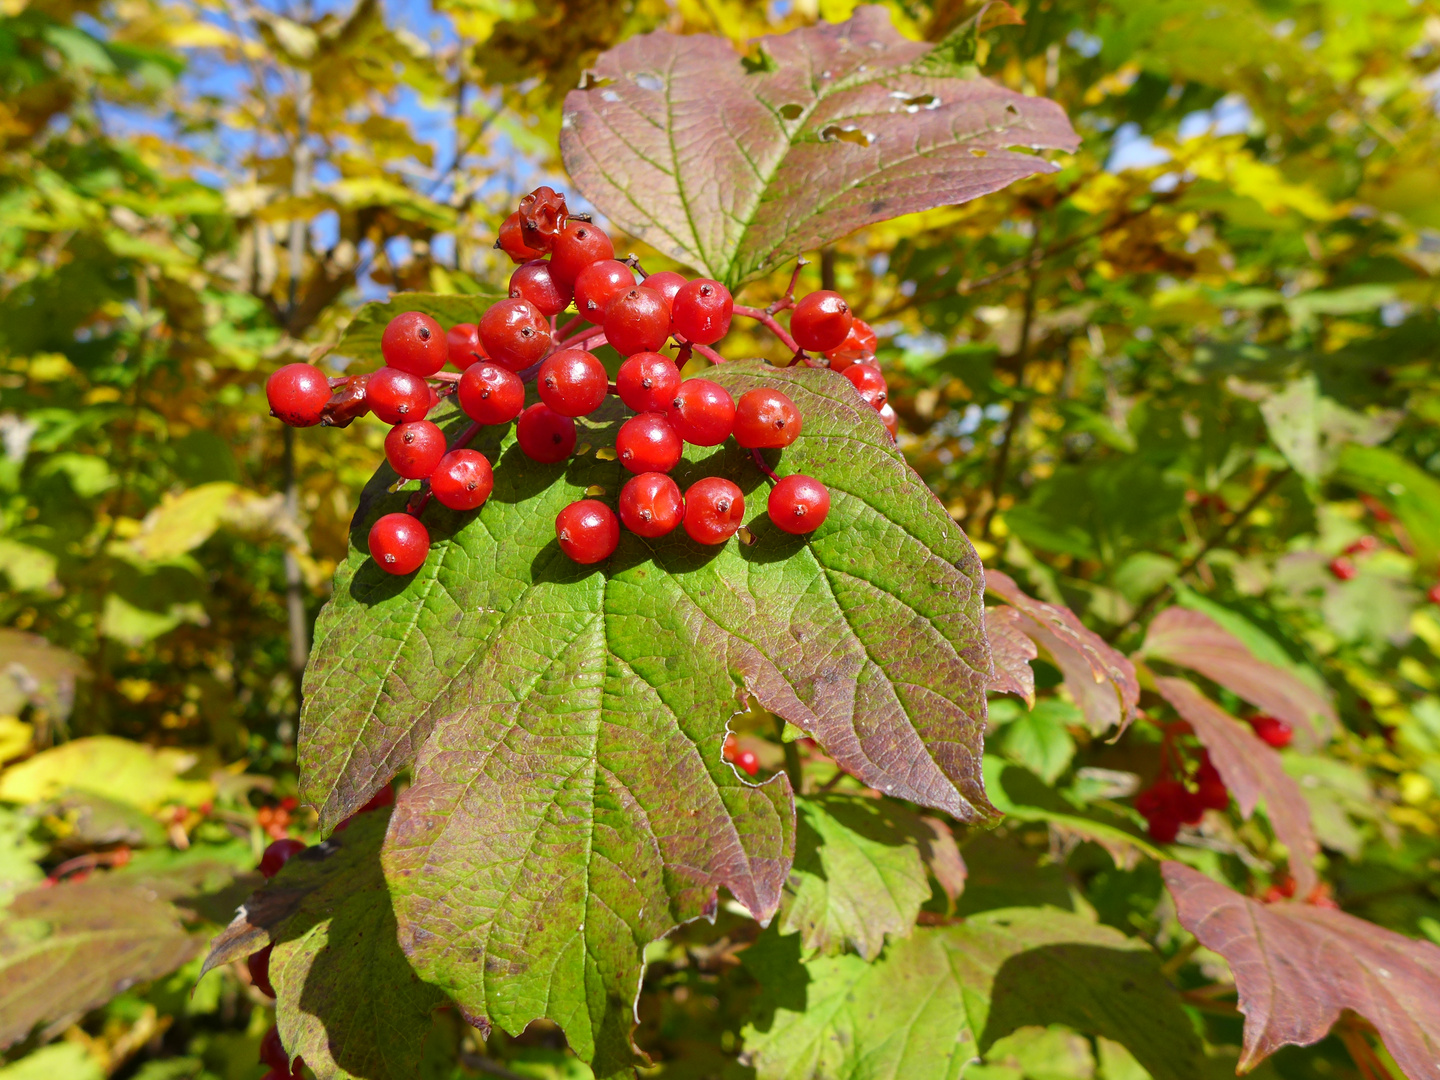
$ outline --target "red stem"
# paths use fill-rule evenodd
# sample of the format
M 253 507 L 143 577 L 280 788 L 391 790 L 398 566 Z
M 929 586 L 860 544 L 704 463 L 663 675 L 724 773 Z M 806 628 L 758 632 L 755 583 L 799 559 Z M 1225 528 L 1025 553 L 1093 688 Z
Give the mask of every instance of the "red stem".
M 586 321 L 583 315 L 577 315 L 566 322 L 564 326 L 555 331 L 556 335 L 562 338 L 572 333 L 576 326 Z
M 432 497 L 428 478 L 410 499 L 407 504 L 406 511 L 413 516 L 419 517 Z M 478 422 L 473 422 L 447 445 L 447 452 L 462 448 L 467 444 L 478 434 L 483 426 Z
M 765 309 L 768 314 L 774 314 L 794 305 L 794 290 L 803 267 L 809 265 L 809 261 L 802 257 L 797 259 L 796 265 L 793 271 L 792 276 L 782 297 L 771 304 Z
M 722 364 L 726 362 L 725 358 L 720 354 L 707 346 L 696 344 L 690 346 L 690 348 L 715 364 Z
M 752 448 L 751 452 L 752 458 L 757 466 L 769 479 L 773 483 L 778 483 L 780 478 L 778 476 L 765 461 L 760 449 L 756 448 Z
M 755 319 L 772 331 L 788 349 L 795 353 L 801 353 L 800 349 L 786 329 L 779 324 L 768 311 L 744 305 L 735 305 L 732 313 Z
M 579 332 L 561 341 L 554 351 L 574 347 L 593 338 L 602 338 L 592 347 L 598 347 L 604 344 L 603 336 L 604 332 L 602 327 L 592 326 L 591 328 Z

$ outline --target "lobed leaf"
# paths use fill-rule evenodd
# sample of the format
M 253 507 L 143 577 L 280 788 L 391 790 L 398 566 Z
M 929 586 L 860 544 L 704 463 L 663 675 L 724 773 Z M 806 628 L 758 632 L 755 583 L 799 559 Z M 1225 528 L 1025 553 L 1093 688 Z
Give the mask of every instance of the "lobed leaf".
M 1033 670 L 1030 663 L 1038 657 L 1038 649 L 1034 641 L 1025 634 L 1022 623 L 1027 621 L 1016 608 L 1005 606 L 993 606 L 986 609 L 986 630 L 996 671 L 995 677 L 988 686 L 991 693 L 1016 693 L 1033 709 L 1036 699 Z
M 657 32 L 632 38 L 598 57 L 587 84 L 566 96 L 559 144 L 567 170 L 584 195 L 613 221 L 665 254 L 734 287 L 870 223 L 943 205 L 960 204 L 1056 166 L 1013 148 L 1074 150 L 1080 143 L 1062 109 L 1048 100 L 1024 96 L 977 76 L 960 39 L 935 46 L 906 39 L 895 30 L 884 7 L 863 5 L 848 22 L 812 26 L 754 41 L 758 62 L 750 62 L 721 37 Z
M 1284 1045 L 1309 1045 L 1322 1039 L 1346 1008 L 1374 1024 L 1395 1062 L 1410 1080 L 1440 1079 L 1440 946 L 1412 939 L 1335 910 L 1297 903 L 1259 904 L 1193 869 L 1169 860 L 1161 868 L 1181 922 L 1208 948 L 1224 956 L 1233 974 L 1245 1023 L 1240 1070 L 1248 1070 Z

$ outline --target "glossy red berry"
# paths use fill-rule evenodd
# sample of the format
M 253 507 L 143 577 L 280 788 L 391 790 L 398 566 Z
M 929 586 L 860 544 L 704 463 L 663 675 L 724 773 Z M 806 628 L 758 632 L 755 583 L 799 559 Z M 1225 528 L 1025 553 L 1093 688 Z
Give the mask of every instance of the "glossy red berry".
M 809 476 L 796 474 L 782 478 L 771 490 L 767 502 L 768 515 L 774 524 L 784 532 L 798 535 L 811 533 L 823 523 L 830 509 L 830 495 L 825 485 Z
M 273 999 L 277 996 L 269 975 L 269 968 L 273 947 L 273 943 L 247 957 L 247 968 L 253 986 L 263 994 Z M 265 1059 L 266 1050 L 262 1042 L 261 1063 L 272 1064 Z
M 893 407 L 887 401 L 878 411 L 883 424 L 893 440 L 898 440 L 899 424 L 899 418 Z
M 602 324 L 607 307 L 615 297 L 635 286 L 634 274 L 626 264 L 612 259 L 606 259 L 592 264 L 581 271 L 574 283 L 574 301 L 576 310 L 589 321 L 597 325 Z
M 489 461 L 478 451 L 463 448 L 448 452 L 443 456 L 430 476 L 431 490 L 434 496 L 442 505 L 457 511 L 471 510 L 480 506 L 487 500 L 493 489 L 493 473 Z
M 632 477 L 622 488 L 618 503 L 620 521 L 632 532 L 645 538 L 657 538 L 668 534 L 680 524 L 684 515 L 684 502 L 678 486 L 672 478 L 660 472 L 649 472 Z
M 555 279 L 548 262 L 543 260 L 532 260 L 517 267 L 512 274 L 509 285 L 509 297 L 529 300 L 546 318 L 558 315 L 570 305 L 573 291 L 569 283 L 563 284 Z
M 735 404 L 728 392 L 714 382 L 698 378 L 683 381 L 677 389 L 666 411 L 671 424 L 686 442 L 701 446 L 713 446 L 722 443 L 730 434 L 733 429 L 735 417 Z
M 572 284 L 586 268 L 595 263 L 613 259 L 614 251 L 612 242 L 604 231 L 592 223 L 570 220 L 555 241 L 550 262 L 552 275 L 558 282 Z
M 289 1056 L 285 1050 L 281 1041 L 277 1027 L 273 1024 L 263 1037 L 260 1047 L 259 1062 L 272 1068 L 284 1071 L 289 1069 L 290 1065 Z
M 1345 556 L 1340 556 L 1331 560 L 1328 567 L 1330 572 L 1338 581 L 1350 581 L 1357 576 L 1358 570 L 1353 561 Z
M 372 527 L 368 537 L 368 545 L 371 556 L 382 569 L 394 575 L 408 575 L 422 566 L 428 555 L 430 541 L 428 531 L 418 519 L 407 513 L 390 513 L 379 518 Z
M 531 459 L 544 464 L 555 464 L 569 457 L 575 446 L 577 437 L 574 421 L 542 403 L 536 403 L 521 413 L 516 426 L 517 443 L 522 451 Z
M 888 389 L 885 379 L 878 369 L 867 364 L 857 363 L 845 369 L 841 374 L 855 386 L 862 399 L 878 411 L 886 404 L 888 397 Z
M 616 440 L 617 456 L 624 467 L 634 474 L 653 472 L 668 473 L 679 461 L 683 452 L 683 441 L 663 413 L 645 412 L 629 419 L 620 427 Z
M 588 565 L 601 561 L 613 553 L 618 545 L 620 533 L 619 522 L 612 510 L 602 502 L 587 498 L 568 505 L 556 517 L 556 532 L 558 543 L 564 553 L 574 561 Z
M 450 364 L 462 372 L 478 361 L 486 359 L 480 339 L 477 324 L 462 323 L 451 327 L 447 334 L 448 357 Z
M 387 434 L 384 445 L 387 461 L 398 475 L 406 479 L 422 479 L 429 476 L 446 452 L 446 437 L 438 426 L 426 419 L 395 425 Z
M 269 844 L 262 855 L 258 868 L 263 877 L 267 879 L 273 878 L 291 858 L 306 850 L 307 845 L 296 839 L 280 839 Z
M 731 481 L 718 477 L 708 477 L 698 481 L 686 491 L 683 523 L 686 533 L 697 542 L 708 545 L 721 544 L 733 536 L 743 522 L 744 500 L 740 489 Z
M 430 409 L 432 400 L 431 389 L 423 378 L 386 366 L 372 375 L 366 387 L 366 399 L 375 416 L 384 422 L 392 425 L 424 419 Z
M 642 281 L 643 285 L 660 293 L 664 298 L 668 307 L 673 304 L 676 295 L 683 286 L 687 283 L 687 279 L 681 274 L 671 271 L 663 271 L 651 274 Z
M 623 356 L 658 350 L 668 340 L 670 329 L 670 307 L 660 292 L 641 285 L 631 288 L 615 296 L 606 307 L 603 324 L 607 341 Z
M 545 252 L 526 243 L 520 216 L 517 212 L 508 216 L 500 227 L 496 246 L 505 252 L 517 264 L 541 257 Z
M 483 424 L 501 424 L 509 422 L 519 415 L 524 405 L 525 392 L 523 383 L 516 373 L 500 365 L 486 361 L 470 365 L 462 375 L 457 386 L 456 396 L 462 409 L 471 419 Z
M 604 401 L 608 388 L 608 378 L 604 367 L 598 359 L 588 352 L 578 349 L 563 349 L 549 356 L 542 364 L 538 373 L 537 388 L 541 401 L 563 416 L 571 417 L 587 415 L 595 410 Z
M 857 318 L 853 323 L 844 341 L 838 347 L 825 351 L 832 370 L 840 371 L 863 358 L 874 356 L 878 346 L 878 338 L 869 324 Z
M 534 305 L 521 298 L 515 297 L 500 301 L 490 307 L 480 321 L 479 328 L 483 348 L 489 357 L 514 371 L 519 371 L 539 361 L 551 347 L 552 335 L 548 321 Z
M 791 318 L 790 331 L 797 345 L 809 351 L 822 352 L 838 348 L 846 339 L 855 321 L 847 302 L 837 292 L 822 290 L 808 294 L 797 303 Z
M 621 365 L 616 378 L 616 387 L 619 397 L 626 406 L 638 412 L 662 412 L 668 410 L 682 381 L 679 370 L 670 359 L 656 352 L 641 352 L 631 356 Z
M 791 445 L 800 434 L 802 429 L 801 415 L 792 401 L 785 394 L 770 388 L 757 388 L 745 392 L 736 404 L 733 431 L 737 443 L 744 448 L 781 448 Z
M 1247 719 L 1250 725 L 1260 739 L 1272 747 L 1279 749 L 1289 746 L 1293 739 L 1293 729 L 1290 724 L 1280 718 L 1268 715 L 1256 715 Z
M 720 340 L 729 330 L 733 309 L 733 297 L 726 287 L 711 279 L 700 278 L 688 282 L 678 290 L 671 305 L 672 329 L 674 333 L 695 344 L 709 345 Z
M 424 313 L 412 311 L 398 314 L 386 326 L 381 339 L 381 352 L 386 366 L 399 369 L 424 378 L 432 375 L 441 370 L 449 358 L 449 344 L 444 330 L 436 320 Z
M 285 424 L 294 427 L 312 426 L 320 422 L 325 407 L 332 395 L 327 378 L 320 369 L 306 363 L 292 363 L 278 369 L 270 375 L 266 382 L 266 393 L 271 413 Z
M 746 749 L 738 752 L 734 758 L 734 762 L 737 767 L 751 777 L 757 776 L 759 769 L 759 761 L 757 756 L 753 751 Z

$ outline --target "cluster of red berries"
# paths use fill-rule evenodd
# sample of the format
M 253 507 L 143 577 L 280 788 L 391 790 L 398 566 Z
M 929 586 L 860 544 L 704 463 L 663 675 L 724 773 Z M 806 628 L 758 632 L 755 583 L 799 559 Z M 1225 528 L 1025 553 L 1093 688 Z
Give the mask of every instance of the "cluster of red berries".
M 726 286 L 666 271 L 635 278 L 635 261 L 616 261 L 611 239 L 588 219 L 569 216 L 563 196 L 543 186 L 525 197 L 501 228 L 497 245 L 519 264 L 510 279 L 510 296 L 490 307 L 477 323 L 444 328 L 428 315 L 414 311 L 395 316 L 382 333 L 383 369 L 333 381 L 309 364 L 290 364 L 271 375 L 266 388 L 272 413 L 287 424 L 344 426 L 367 410 L 393 426 L 385 441 L 387 460 L 401 478 L 425 482 L 404 513 L 384 514 L 371 529 L 368 548 L 376 562 L 391 574 L 408 575 L 425 562 L 431 541 L 418 515 L 431 497 L 453 510 L 471 510 L 483 505 L 493 489 L 492 465 L 480 452 L 464 448 L 482 426 L 515 423 L 519 450 L 535 461 L 554 465 L 570 457 L 578 440 L 574 419 L 594 413 L 611 393 L 636 413 L 619 427 L 615 450 L 620 463 L 633 474 L 618 496 L 618 513 L 594 498 L 571 503 L 556 518 L 557 541 L 566 555 L 585 565 L 606 559 L 618 545 L 621 525 L 647 539 L 663 536 L 680 526 L 699 544 L 721 544 L 738 531 L 744 516 L 741 488 L 726 478 L 704 477 L 683 493 L 667 474 L 679 463 L 685 443 L 710 448 L 733 436 L 774 483 L 766 503 L 770 520 L 785 533 L 807 534 L 824 522 L 831 501 L 825 485 L 807 475 L 777 477 L 759 453 L 788 446 L 801 434 L 802 417 L 789 397 L 769 387 L 748 391 L 737 401 L 720 385 L 702 378 L 683 378 L 680 370 L 694 353 L 722 362 L 710 348 L 728 333 L 733 314 L 752 316 L 780 336 L 799 362 L 835 369 L 876 409 L 894 438 L 898 425 L 875 355 L 876 335 L 834 291 L 817 291 L 793 302 L 793 284 L 783 300 L 762 311 L 736 305 Z M 426 414 L 452 392 L 473 423 L 452 445 Z M 593 350 L 606 343 L 625 357 L 613 384 Z M 525 407 L 526 383 L 535 380 L 540 401 Z M 579 314 L 561 329 L 555 321 L 572 303 Z M 773 317 L 793 307 L 788 333 Z M 673 359 L 659 352 L 673 340 L 679 352 Z M 448 361 L 462 372 L 457 376 L 440 371 Z
M 297 1055 L 292 1062 L 282 1043 L 276 1026 L 272 1026 L 262 1038 L 259 1061 L 270 1068 L 263 1080 L 302 1080 L 304 1060 Z M 259 871 L 266 880 L 274 878 L 288 861 L 306 850 L 308 845 L 296 839 L 276 839 L 265 848 L 258 866 Z M 273 944 L 247 957 L 247 965 L 253 986 L 264 995 L 273 999 L 277 995 L 268 975 Z M 334 831 L 339 833 L 353 822 L 356 815 L 392 805 L 394 801 L 394 790 L 387 785 L 354 814 L 337 825 Z
M 1138 794 L 1135 801 L 1136 810 L 1146 819 L 1149 836 L 1158 842 L 1169 843 L 1175 839 L 1182 824 L 1191 825 L 1198 824 L 1207 809 L 1225 809 L 1229 804 L 1229 792 L 1205 750 L 1201 749 L 1194 773 L 1182 780 L 1166 776 Z
M 1329 572 L 1338 580 L 1345 582 L 1352 580 L 1359 574 L 1359 568 L 1355 560 L 1356 556 L 1368 555 L 1381 549 L 1383 545 L 1375 536 L 1366 534 L 1347 546 L 1341 555 L 1335 557 L 1328 564 Z M 1440 581 L 1429 587 L 1426 592 L 1426 598 L 1429 602 L 1440 605 Z M 1392 520 L 1388 513 L 1379 519 L 1383 522 Z

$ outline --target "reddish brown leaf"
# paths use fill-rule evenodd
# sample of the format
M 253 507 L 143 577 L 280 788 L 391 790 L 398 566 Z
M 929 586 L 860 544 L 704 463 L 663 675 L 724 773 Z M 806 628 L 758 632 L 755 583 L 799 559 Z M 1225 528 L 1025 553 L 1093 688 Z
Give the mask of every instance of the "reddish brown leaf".
M 1338 721 L 1332 704 L 1325 696 L 1287 670 L 1257 658 L 1244 643 L 1203 613 L 1173 606 L 1160 613 L 1150 625 L 1140 654 L 1185 667 L 1213 680 L 1264 711 L 1287 721 L 1306 744 L 1314 744 L 1316 735 L 1323 739 Z
M 1192 727 L 1227 786 L 1234 795 L 1244 817 L 1249 818 L 1263 797 L 1274 834 L 1289 850 L 1290 871 L 1297 884 L 1298 895 L 1306 896 L 1316 883 L 1312 861 L 1318 849 L 1311 822 L 1308 804 L 1296 781 L 1286 773 L 1278 753 L 1257 737 L 1248 725 L 1229 716 L 1189 682 L 1181 678 L 1156 677 L 1158 691 Z
M 1030 662 L 1038 657 L 1038 648 L 1021 627 L 1022 620 L 1027 622 L 1017 609 L 1005 605 L 986 608 L 986 631 L 996 672 L 987 688 L 990 693 L 1013 693 L 1023 698 L 1030 707 L 1034 706 L 1035 698 L 1034 677 Z
M 1408 938 L 1336 910 L 1295 903 L 1264 905 L 1247 898 L 1180 863 L 1167 861 L 1161 866 L 1181 923 L 1205 945 L 1225 958 L 1235 978 L 1240 1010 L 1245 1016 L 1241 1070 L 1247 1070 L 1284 1045 L 1310 1045 L 1324 1037 L 1344 1009 L 1351 1009 L 1374 1025 L 1394 1059 L 1410 1080 L 1440 1080 L 1440 948 L 1427 942 Z

